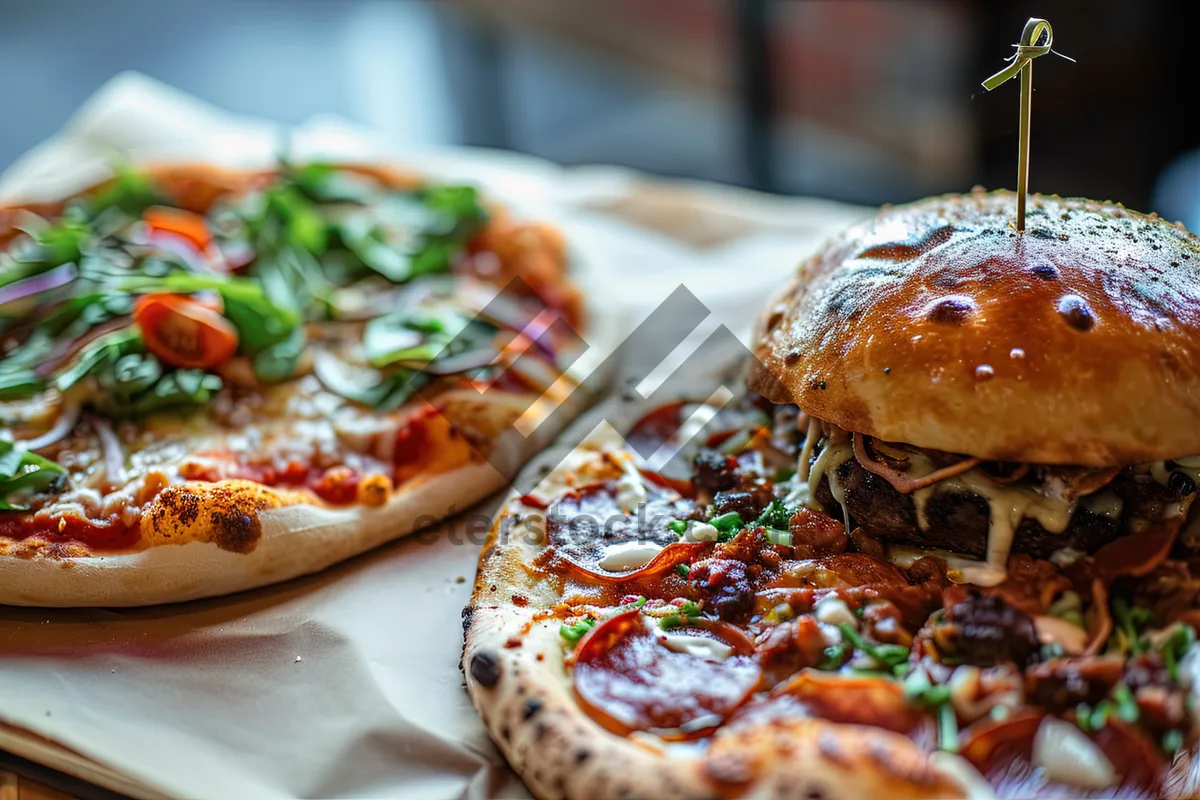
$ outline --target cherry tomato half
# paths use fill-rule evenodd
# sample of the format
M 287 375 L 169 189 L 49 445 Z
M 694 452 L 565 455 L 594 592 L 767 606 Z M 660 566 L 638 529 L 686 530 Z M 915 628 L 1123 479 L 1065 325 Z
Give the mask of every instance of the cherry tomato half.
M 202 216 L 184 210 L 161 206 L 154 206 L 144 211 L 143 220 L 152 233 L 159 232 L 171 234 L 184 238 L 194 246 L 199 253 L 204 253 L 210 245 L 212 237 Z
M 137 300 L 134 307 L 134 320 L 141 330 L 146 348 L 166 364 L 188 368 L 209 368 L 230 359 L 237 349 L 238 335 L 235 327 L 219 313 L 208 306 L 188 296 L 169 294 L 147 294 Z

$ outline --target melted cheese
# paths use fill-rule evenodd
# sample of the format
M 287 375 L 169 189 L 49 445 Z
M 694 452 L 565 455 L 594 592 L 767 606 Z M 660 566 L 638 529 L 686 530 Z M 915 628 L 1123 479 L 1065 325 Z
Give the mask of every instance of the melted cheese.
M 980 470 L 973 469 L 913 492 L 913 498 L 919 524 L 924 529 L 928 529 L 927 505 L 935 493 L 960 493 L 981 496 L 987 501 L 989 508 L 989 520 L 986 563 L 986 569 L 976 572 L 970 582 L 982 585 L 995 585 L 1003 580 L 1015 533 L 1024 518 L 1033 518 L 1048 532 L 1063 533 L 1070 523 L 1074 509 L 1073 505 L 1063 500 L 1042 495 L 1030 486 L 997 484 Z M 933 471 L 929 460 L 920 454 L 913 454 L 914 476 L 926 475 Z
M 840 440 L 827 439 L 824 447 L 813 465 L 807 479 L 808 497 L 813 498 L 823 476 L 827 476 L 832 496 L 842 509 L 846 532 L 850 533 L 850 519 L 848 510 L 844 503 L 844 490 L 838 478 L 836 470 L 844 462 L 854 457 L 851 440 L 847 437 Z
M 812 454 L 820 435 L 820 423 L 816 418 L 810 417 L 805 439 L 798 457 L 796 474 L 800 481 L 808 482 L 810 473 Z
M 1073 623 L 1057 617 L 1042 615 L 1037 615 L 1033 620 L 1041 644 L 1059 644 L 1068 655 L 1076 655 L 1082 653 L 1086 647 L 1088 639 L 1088 634 L 1084 629 Z

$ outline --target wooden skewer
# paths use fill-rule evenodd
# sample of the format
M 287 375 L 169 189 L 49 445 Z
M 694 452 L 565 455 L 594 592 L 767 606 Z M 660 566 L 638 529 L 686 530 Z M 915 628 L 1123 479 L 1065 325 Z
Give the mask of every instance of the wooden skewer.
M 989 92 L 1020 73 L 1020 109 L 1018 159 L 1016 231 L 1023 232 L 1025 228 L 1025 214 L 1028 184 L 1032 90 L 1032 73 L 1033 59 L 1052 52 L 1053 29 L 1045 19 L 1029 18 L 1023 30 L 1022 35 L 1008 66 L 981 83 Z

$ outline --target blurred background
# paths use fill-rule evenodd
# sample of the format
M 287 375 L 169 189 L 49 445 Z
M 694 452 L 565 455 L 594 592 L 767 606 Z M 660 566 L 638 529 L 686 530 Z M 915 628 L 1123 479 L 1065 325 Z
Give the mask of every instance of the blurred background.
M 1198 5 L 1112 0 L 444 0 L 111 0 L 0 0 L 0 70 L 6 95 L 0 123 L 0 165 L 5 165 L 61 126 L 85 98 L 118 71 L 136 69 L 226 108 L 292 123 L 328 111 L 381 130 L 398 144 L 466 144 L 517 150 L 569 164 L 616 163 L 664 175 L 720 181 L 781 193 L 815 195 L 862 203 L 898 202 L 937 192 L 1014 185 L 1018 88 L 1016 80 L 989 94 L 979 82 L 1002 67 L 1028 16 L 1044 16 L 1055 26 L 1055 47 L 1079 63 L 1048 57 L 1036 61 L 1030 189 L 1113 199 L 1200 227 L 1200 129 L 1192 124 L 1191 59 Z

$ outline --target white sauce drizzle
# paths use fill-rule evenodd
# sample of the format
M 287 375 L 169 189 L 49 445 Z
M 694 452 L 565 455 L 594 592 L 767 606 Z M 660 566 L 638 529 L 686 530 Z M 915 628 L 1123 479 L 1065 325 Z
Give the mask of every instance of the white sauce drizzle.
M 659 545 L 649 542 L 643 542 L 631 541 L 608 546 L 598 564 L 600 568 L 610 572 L 620 572 L 638 568 L 650 562 L 663 548 Z
M 660 643 L 666 648 L 675 652 L 693 656 L 706 660 L 719 662 L 727 659 L 733 654 L 733 648 L 729 645 L 713 638 L 683 634 L 664 634 L 659 637 Z

